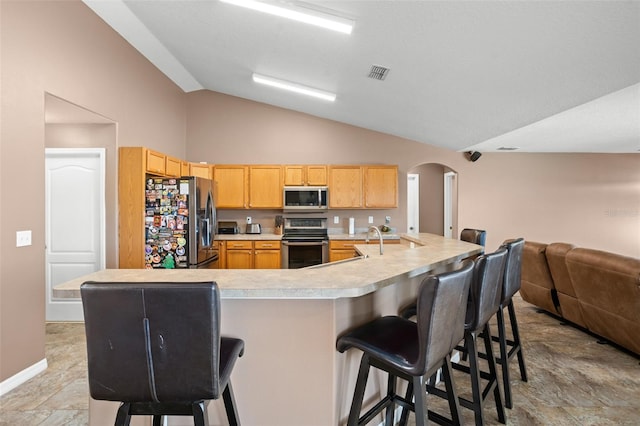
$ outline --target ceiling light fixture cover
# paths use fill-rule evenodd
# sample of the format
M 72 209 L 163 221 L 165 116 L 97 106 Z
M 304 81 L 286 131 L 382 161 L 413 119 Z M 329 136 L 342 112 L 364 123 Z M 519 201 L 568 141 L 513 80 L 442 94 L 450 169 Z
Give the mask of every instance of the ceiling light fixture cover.
M 336 94 L 318 89 L 313 88 L 296 83 L 286 81 L 254 73 L 252 76 L 254 82 L 294 92 L 334 102 L 336 98 Z
M 351 34 L 355 21 L 335 15 L 291 4 L 281 5 L 253 0 L 219 0 L 225 3 L 231 4 L 274 15 L 335 31 L 346 34 Z

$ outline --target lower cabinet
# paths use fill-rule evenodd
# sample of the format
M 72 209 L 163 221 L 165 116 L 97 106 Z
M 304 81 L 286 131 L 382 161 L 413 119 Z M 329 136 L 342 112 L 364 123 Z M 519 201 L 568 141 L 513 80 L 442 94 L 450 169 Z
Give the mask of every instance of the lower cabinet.
M 226 241 L 225 257 L 227 269 L 279 269 L 281 265 L 280 241 L 263 240 L 253 241 L 249 240 L 233 241 Z
M 254 241 L 254 269 L 281 269 L 281 241 Z
M 345 259 L 356 257 L 357 253 L 355 249 L 355 245 L 360 244 L 365 244 L 365 240 L 330 240 L 329 245 L 329 262 L 332 262 Z
M 367 244 L 365 240 L 330 240 L 329 245 L 329 262 L 352 258 L 357 256 L 358 254 L 355 249 L 355 245 L 360 245 Z M 388 239 L 383 242 L 384 245 L 389 244 L 400 244 L 400 239 L 394 239 L 390 240 Z M 379 244 L 378 239 L 370 239 L 368 244 Z

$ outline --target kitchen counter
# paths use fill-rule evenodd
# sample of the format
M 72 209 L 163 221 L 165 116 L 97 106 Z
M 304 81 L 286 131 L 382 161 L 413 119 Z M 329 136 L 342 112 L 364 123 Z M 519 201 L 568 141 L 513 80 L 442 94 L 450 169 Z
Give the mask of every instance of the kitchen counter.
M 352 235 L 346 233 L 330 234 L 328 235 L 330 240 L 365 240 L 369 234 L 370 241 L 377 241 L 378 237 L 376 233 L 359 232 Z M 398 240 L 401 238 L 400 235 L 393 233 L 386 233 L 382 233 L 383 240 Z
M 407 239 L 403 233 L 401 241 L 413 241 L 415 248 L 408 244 L 388 244 L 381 257 L 377 245 L 356 244 L 356 250 L 364 256 L 359 259 L 336 262 L 303 269 L 285 270 L 103 270 L 54 287 L 54 297 L 78 298 L 80 285 L 86 280 L 139 282 L 152 281 L 217 281 L 221 292 L 221 334 L 242 338 L 246 345 L 245 355 L 238 360 L 231 376 L 240 417 L 244 426 L 320 426 L 345 424 L 357 375 L 361 353 L 354 351 L 340 353 L 335 350 L 336 338 L 347 330 L 379 316 L 397 314 L 400 309 L 415 300 L 420 283 L 433 270 L 482 251 L 482 246 L 422 233 Z M 104 426 L 113 424 L 119 403 L 89 400 L 90 426 Z M 367 410 L 386 385 L 386 378 L 372 370 L 365 395 L 363 410 Z M 215 401 L 208 405 L 209 424 L 226 424 L 222 402 Z M 185 419 L 170 417 L 167 423 L 171 426 L 185 424 Z
M 334 299 L 344 297 L 357 297 L 373 292 L 402 278 L 407 278 L 427 272 L 441 266 L 481 252 L 482 247 L 474 244 L 427 234 L 420 234 L 412 239 L 419 244 L 414 249 L 404 245 L 391 244 L 384 247 L 384 254 L 380 257 L 377 245 L 356 245 L 356 250 L 369 256 L 355 261 L 323 264 L 324 268 L 315 268 L 268 270 L 227 270 L 175 269 L 171 270 L 159 269 L 154 270 L 138 269 L 107 269 L 60 284 L 53 289 L 53 296 L 61 298 L 78 298 L 80 285 L 86 280 L 139 282 L 150 281 L 195 281 L 214 280 L 219 284 L 222 298 L 259 298 Z M 331 274 L 326 274 L 326 267 L 331 267 Z M 268 234 L 254 235 L 267 238 Z
M 217 234 L 214 239 L 215 240 L 223 241 L 254 240 L 258 241 L 261 240 L 282 240 L 282 234 L 277 234 L 269 232 L 265 232 L 260 234 Z

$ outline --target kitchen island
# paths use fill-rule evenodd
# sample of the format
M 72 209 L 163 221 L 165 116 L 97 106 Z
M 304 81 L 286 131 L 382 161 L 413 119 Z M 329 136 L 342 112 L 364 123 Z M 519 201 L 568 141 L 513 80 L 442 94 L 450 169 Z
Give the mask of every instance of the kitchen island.
M 320 426 L 344 424 L 347 417 L 361 354 L 354 350 L 340 355 L 335 349 L 336 338 L 345 331 L 378 316 L 398 313 L 398 309 L 413 301 L 420 281 L 429 273 L 464 258 L 482 252 L 481 246 L 429 234 L 401 234 L 402 244 L 386 245 L 381 257 L 377 245 L 356 245 L 361 258 L 297 270 L 103 270 L 57 286 L 54 290 L 54 297 L 79 297 L 79 286 L 85 281 L 143 282 L 148 281 L 216 281 L 221 291 L 222 334 L 245 339 L 246 351 L 234 369 L 232 380 L 241 420 L 244 425 L 275 426 Z M 90 426 L 113 424 L 118 404 L 91 400 L 90 405 Z M 221 400 L 209 404 L 210 425 L 226 425 Z M 368 403 L 385 382 L 372 374 L 364 402 Z M 169 425 L 189 425 L 192 419 L 176 417 L 169 419 Z

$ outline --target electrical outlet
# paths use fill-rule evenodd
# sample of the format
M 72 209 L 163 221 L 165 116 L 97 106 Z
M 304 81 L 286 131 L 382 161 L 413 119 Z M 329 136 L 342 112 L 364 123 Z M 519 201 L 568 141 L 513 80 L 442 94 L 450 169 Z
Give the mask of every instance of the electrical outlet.
M 339 224 L 339 216 L 334 216 L 333 221 L 334 224 Z
M 246 218 L 246 222 L 247 224 L 251 224 L 252 222 L 252 218 L 251 216 L 247 216 Z
M 369 224 L 373 224 L 374 221 L 373 216 L 369 216 L 368 218 L 368 222 Z
M 30 246 L 33 243 L 31 242 L 32 236 L 32 232 L 31 230 L 28 230 L 24 231 L 17 231 L 16 234 L 16 247 Z
M 391 216 L 385 216 L 385 223 L 386 225 L 390 224 L 391 218 Z

